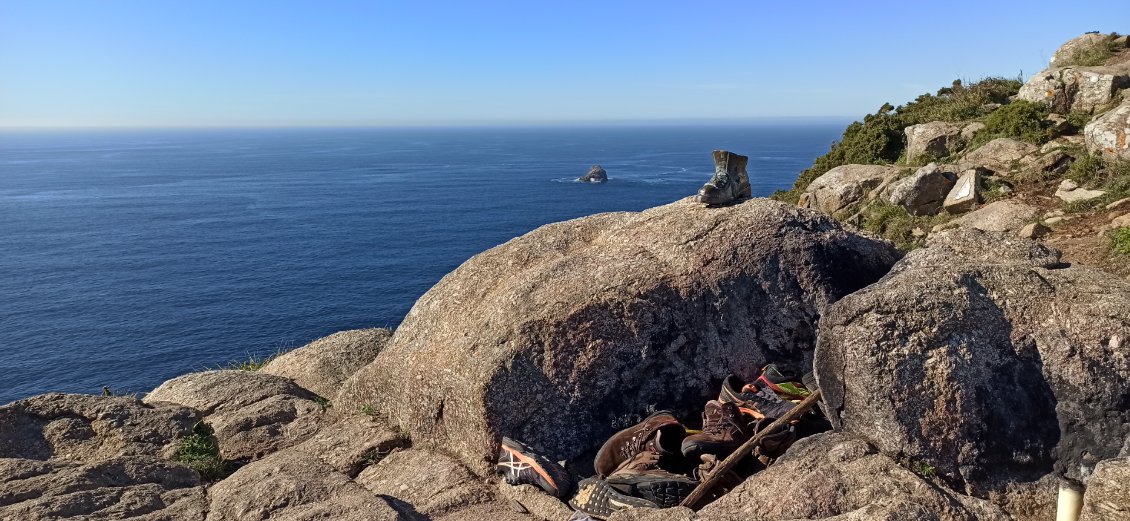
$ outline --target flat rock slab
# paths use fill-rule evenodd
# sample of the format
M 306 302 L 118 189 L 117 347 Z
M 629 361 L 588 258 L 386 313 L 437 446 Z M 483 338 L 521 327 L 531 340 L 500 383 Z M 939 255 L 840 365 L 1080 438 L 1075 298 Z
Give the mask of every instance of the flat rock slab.
M 250 519 L 308 520 L 327 519 L 350 521 L 406 521 L 414 519 L 401 514 L 392 508 L 388 498 L 378 497 L 316 457 L 300 451 L 288 449 L 248 464 L 209 489 L 210 506 L 206 521 L 240 521 Z
M 1008 138 L 997 138 L 966 154 L 959 162 L 959 166 L 963 169 L 982 167 L 998 175 L 1006 176 L 1021 166 L 1021 161 L 1027 157 L 1031 156 L 1038 152 L 1039 147 L 1030 143 Z
M 932 485 L 862 439 L 841 433 L 824 433 L 797 441 L 773 466 L 755 474 L 724 496 L 703 508 L 700 513 L 704 518 L 758 521 L 773 521 L 785 519 L 904 519 L 950 521 L 1012 520 L 1003 511 L 983 500 L 954 493 Z
M 394 451 L 408 446 L 408 441 L 405 436 L 390 429 L 382 423 L 366 415 L 350 415 L 323 427 L 316 433 L 294 448 L 318 457 L 335 469 L 351 477 L 355 477 L 363 468 L 379 461 Z
M 367 467 L 355 480 L 374 494 L 393 497 L 397 499 L 393 504 L 404 511 L 433 516 L 458 510 L 474 504 L 486 502 L 493 498 L 489 489 L 463 465 L 451 457 L 430 451 L 417 449 L 409 449 L 391 453 L 377 464 Z
M 471 258 L 420 298 L 376 360 L 350 378 L 333 405 L 338 410 L 370 408 L 409 434 L 415 447 L 440 447 L 480 474 L 490 473 L 501 435 L 519 439 L 554 460 L 567 459 L 579 465 L 592 464 L 591 454 L 613 433 L 618 418 L 645 413 L 649 406 L 674 409 L 684 415 L 698 415 L 705 400 L 717 395 L 717 383 L 731 371 L 750 381 L 768 360 L 799 370 L 809 364 L 817 320 L 825 305 L 880 278 L 899 255 L 890 244 L 852 234 L 824 214 L 760 198 L 716 209 L 686 200 L 640 212 L 601 214 L 548 225 Z
M 144 402 L 153 404 L 176 403 L 195 408 L 203 413 L 205 421 L 213 427 L 223 459 L 235 461 L 250 461 L 301 442 L 318 430 L 323 423 L 325 409 L 319 397 L 287 378 L 258 372 L 238 370 L 217 370 L 189 374 L 167 381 L 145 397 Z
M 107 459 L 96 463 L 84 463 L 62 460 L 43 461 L 0 458 L 0 519 L 30 521 L 66 518 L 99 519 L 149 518 L 154 519 L 202 519 L 207 508 L 204 491 L 197 473 L 183 465 L 151 456 L 132 455 Z
M 0 458 L 16 458 L 40 460 L 63 459 L 81 462 L 98 462 L 119 456 L 140 455 L 170 457 L 177 447 L 179 439 L 191 433 L 191 428 L 201 418 L 194 409 L 171 404 L 147 405 L 133 398 L 50 393 L 13 402 L 0 408 Z
M 972 210 L 981 200 L 981 196 L 980 179 L 981 173 L 979 169 L 974 168 L 965 171 L 961 173 L 953 187 L 945 198 L 943 204 L 946 211 L 952 214 L 957 214 L 966 212 Z
M 304 346 L 276 357 L 261 368 L 259 373 L 279 376 L 290 379 L 303 388 L 323 397 L 331 398 L 337 394 L 342 383 L 355 372 L 373 360 L 392 336 L 391 330 L 384 328 L 367 329 L 343 331 L 315 340 Z
M 1019 230 L 1039 216 L 1039 209 L 1025 204 L 1006 200 L 1002 200 L 987 204 L 944 225 L 948 227 L 962 227 L 978 229 L 983 231 L 1014 232 Z

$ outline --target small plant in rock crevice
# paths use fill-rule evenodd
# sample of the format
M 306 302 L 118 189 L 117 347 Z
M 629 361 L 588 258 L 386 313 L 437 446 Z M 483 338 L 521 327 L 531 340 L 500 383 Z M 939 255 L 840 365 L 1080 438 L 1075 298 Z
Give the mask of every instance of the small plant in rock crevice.
M 1111 235 L 1110 242 L 1110 246 L 1111 250 L 1118 254 L 1130 257 L 1130 227 L 1122 227 L 1114 230 Z
M 203 480 L 211 482 L 221 480 L 231 472 L 229 466 L 220 455 L 218 441 L 215 437 L 212 427 L 202 421 L 194 425 L 191 434 L 183 438 L 180 445 L 174 454 L 172 460 L 184 463 L 198 472 Z

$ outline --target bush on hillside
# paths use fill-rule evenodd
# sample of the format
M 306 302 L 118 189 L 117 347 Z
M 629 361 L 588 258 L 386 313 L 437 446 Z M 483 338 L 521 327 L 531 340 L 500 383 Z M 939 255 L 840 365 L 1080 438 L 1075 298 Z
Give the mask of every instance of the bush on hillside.
M 886 103 L 876 113 L 867 115 L 862 122 L 857 121 L 848 126 L 840 140 L 833 143 L 828 153 L 817 158 L 811 167 L 802 172 L 795 183 L 791 194 L 778 194 L 776 198 L 784 200 L 793 199 L 815 179 L 832 168 L 846 164 L 888 164 L 897 161 L 906 149 L 905 127 L 912 125 L 934 121 L 960 121 L 980 117 L 991 111 L 990 104 L 1003 104 L 1008 102 L 1009 97 L 1017 93 L 1022 85 L 1019 79 L 988 78 L 967 87 L 957 80 L 952 86 L 941 89 L 935 94 L 923 94 L 913 101 L 896 108 Z
M 979 143 L 985 143 L 993 139 L 1005 137 L 1018 139 L 1039 145 L 1048 141 L 1050 137 L 1048 132 L 1049 124 L 1046 120 L 1051 110 L 1046 104 L 1017 100 L 994 111 L 984 121 L 986 128 L 977 135 L 974 146 Z

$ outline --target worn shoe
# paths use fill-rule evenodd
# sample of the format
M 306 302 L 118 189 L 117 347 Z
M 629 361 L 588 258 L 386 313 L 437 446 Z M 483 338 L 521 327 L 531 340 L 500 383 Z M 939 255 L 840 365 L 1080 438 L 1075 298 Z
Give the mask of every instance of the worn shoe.
M 652 414 L 639 423 L 620 431 L 605 442 L 595 457 L 594 466 L 599 477 L 605 477 L 610 475 L 625 462 L 646 450 L 662 455 L 680 453 L 681 444 L 686 434 L 685 428 L 669 411 L 660 411 Z
M 498 460 L 495 468 L 497 473 L 503 476 L 506 482 L 511 485 L 528 484 L 536 485 L 555 497 L 563 497 L 571 490 L 572 480 L 568 473 L 563 467 L 543 456 L 536 454 L 523 444 L 515 440 L 503 436 Z
M 804 386 L 795 375 L 782 373 L 775 364 L 769 364 L 762 368 L 762 373 L 756 381 L 755 385 L 767 387 L 771 389 L 783 398 L 790 400 L 800 400 L 805 398 L 811 394 Z
M 778 427 L 775 431 L 768 433 L 761 439 L 756 448 L 756 455 L 775 460 L 784 454 L 787 450 L 797 439 L 796 422 Z M 751 428 L 751 436 L 759 434 L 775 421 L 775 418 L 764 418 L 753 424 Z M 764 460 L 763 463 L 769 463 Z
M 784 399 L 767 387 L 759 389 L 753 385 L 747 384 L 743 385 L 735 375 L 728 375 L 724 380 L 719 396 L 718 401 L 723 402 L 731 402 L 738 406 L 740 412 L 758 420 L 768 417 L 773 418 L 780 417 L 795 407 L 794 403 Z
M 707 403 L 703 416 L 703 427 L 701 433 L 689 436 L 684 439 L 681 446 L 681 450 L 685 457 L 692 461 L 698 462 L 703 454 L 711 454 L 720 459 L 724 458 L 748 439 L 748 433 L 746 429 L 746 422 L 741 419 L 741 412 L 735 403 L 712 400 Z
M 616 511 L 632 508 L 642 507 L 659 508 L 657 504 L 644 498 L 636 497 L 626 494 L 613 487 L 606 480 L 595 477 L 590 477 L 579 482 L 577 493 L 568 503 L 573 509 L 598 519 L 606 519 Z
M 729 204 L 751 197 L 751 188 L 746 170 L 748 157 L 721 150 L 716 150 L 712 152 L 715 165 L 715 175 L 699 190 L 696 200 L 709 206 L 716 206 Z
M 624 494 L 649 500 L 662 508 L 677 507 L 688 494 L 698 485 L 698 481 L 690 477 L 670 472 L 661 468 L 660 462 L 663 456 L 650 451 L 645 451 L 626 462 L 610 476 L 606 480 L 609 485 Z

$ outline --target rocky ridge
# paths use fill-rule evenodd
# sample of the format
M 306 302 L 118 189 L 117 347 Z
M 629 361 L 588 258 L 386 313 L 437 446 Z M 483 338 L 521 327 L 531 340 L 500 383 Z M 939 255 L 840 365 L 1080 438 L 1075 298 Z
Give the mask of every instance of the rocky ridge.
M 967 119 L 904 129 L 909 164 L 839 166 L 799 194 L 802 208 L 761 198 L 709 209 L 688 199 L 637 213 L 604 214 L 548 225 L 472 258 L 423 295 L 398 329 L 336 333 L 279 357 L 258 370 L 207 371 L 173 378 L 142 398 L 46 394 L 0 406 L 0 520 L 77 519 L 328 519 L 367 520 L 470 519 L 566 521 L 572 513 L 565 504 L 531 486 L 507 486 L 489 472 L 500 435 L 519 438 L 584 476 L 594 451 L 608 434 L 659 406 L 689 418 L 729 371 L 748 379 L 764 362 L 814 369 L 834 431 L 801 439 L 778 461 L 703 509 L 627 510 L 612 520 L 803 520 L 832 519 L 1034 520 L 1054 517 L 1056 488 L 1063 482 L 1086 487 L 1081 519 L 1124 519 L 1130 512 L 1130 285 L 1117 265 L 1084 255 L 1072 239 L 1106 239 L 1110 224 L 1130 216 L 1130 195 L 1121 195 L 1115 162 L 1126 155 L 1118 76 L 1126 38 L 1087 34 L 1058 50 L 1049 71 L 1030 80 L 1032 93 L 1052 76 L 1065 86 L 1035 103 L 1079 105 L 1095 113 L 1082 129 L 1040 124 L 1057 135 L 1041 145 L 1012 137 L 978 138 L 993 125 Z M 1097 45 L 1113 52 L 1100 71 L 1112 71 L 1111 98 L 1102 102 L 1073 82 L 1072 60 Z M 915 250 L 904 255 L 873 233 L 877 211 L 904 211 Z M 1069 178 L 1068 166 L 1104 158 L 1092 177 Z

